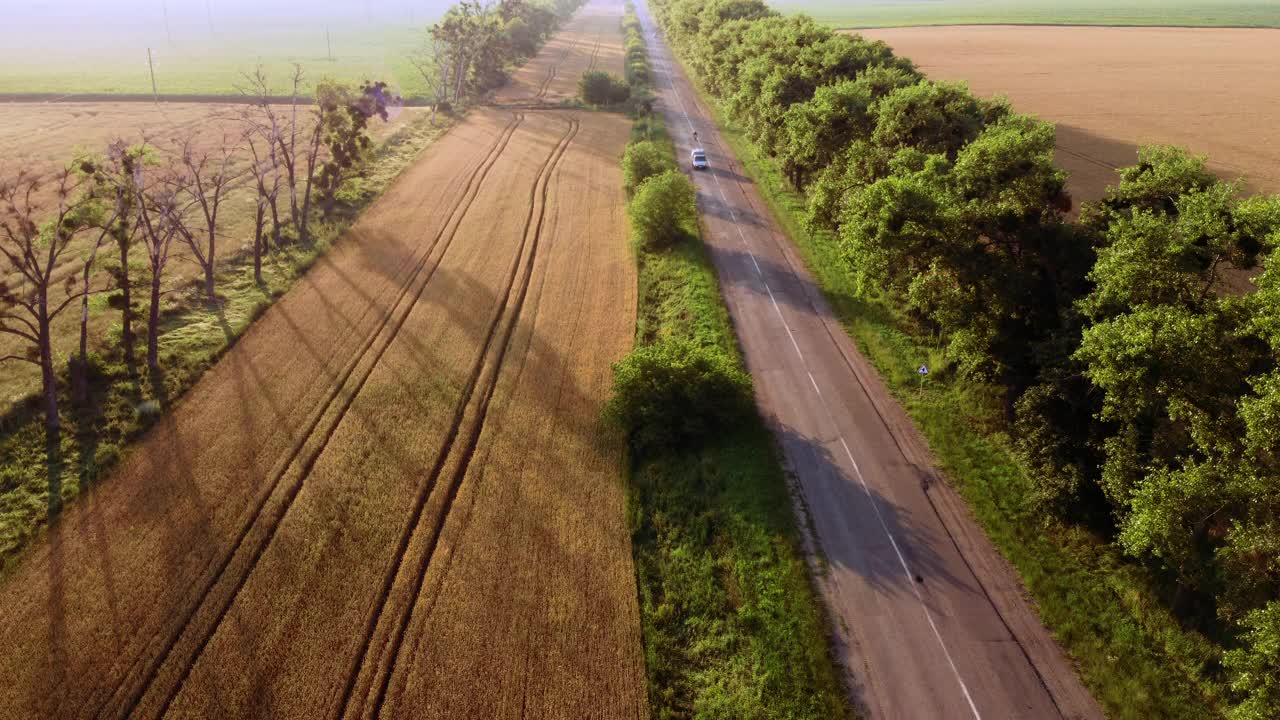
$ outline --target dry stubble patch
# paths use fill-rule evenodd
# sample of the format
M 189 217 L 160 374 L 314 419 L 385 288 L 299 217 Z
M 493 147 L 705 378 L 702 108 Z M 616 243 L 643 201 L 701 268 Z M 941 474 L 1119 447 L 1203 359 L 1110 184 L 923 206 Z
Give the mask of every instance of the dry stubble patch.
M 624 507 L 619 440 L 600 425 L 599 410 L 609 389 L 609 364 L 630 349 L 635 297 L 634 263 L 627 253 L 616 159 L 630 131 L 623 117 L 589 115 L 552 180 L 550 208 L 528 300 L 500 375 L 486 426 L 437 548 L 415 607 L 384 707 L 390 716 L 551 717 L 644 717 L 645 691 L 628 533 L 622 512 L 601 510 Z
M 492 317 L 501 310 L 507 267 L 518 248 L 518 214 L 500 210 L 510 197 L 519 197 L 546 148 L 528 140 L 524 122 L 504 147 L 461 221 L 442 240 L 449 242 L 404 320 L 318 456 L 281 527 L 177 695 L 172 707 L 178 715 L 269 714 L 291 717 L 323 716 L 331 712 L 351 655 L 364 630 L 366 618 L 420 485 L 432 482 L 430 470 L 447 446 L 457 406 L 466 401 L 471 370 L 485 343 Z M 256 686 L 267 676 L 274 691 L 265 694 Z M 242 667 L 260 668 L 259 678 L 245 677 Z

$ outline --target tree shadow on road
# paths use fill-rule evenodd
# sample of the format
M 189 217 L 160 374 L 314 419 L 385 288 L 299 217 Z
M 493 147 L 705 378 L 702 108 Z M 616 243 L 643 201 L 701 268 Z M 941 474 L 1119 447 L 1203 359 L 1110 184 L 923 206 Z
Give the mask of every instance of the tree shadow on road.
M 882 465 L 869 455 L 853 465 L 838 435 L 818 437 L 769 418 L 768 422 L 778 439 L 799 505 L 799 517 L 816 552 L 817 574 L 831 613 L 833 596 L 839 598 L 832 622 L 844 632 L 833 632 L 838 653 L 853 655 L 855 667 L 873 661 L 856 646 L 865 622 L 883 622 L 884 613 L 896 606 L 921 604 L 944 628 L 964 626 L 977 635 L 1005 633 L 997 624 L 974 628 L 982 614 L 971 615 L 964 608 L 985 606 L 989 601 L 926 499 L 928 479 L 921 469 L 903 459 Z M 864 714 L 870 713 L 870 689 L 859 685 L 860 679 L 847 674 L 851 697 Z M 879 491 L 887 482 L 893 485 L 892 496 Z M 857 459 L 856 447 L 849 452 Z

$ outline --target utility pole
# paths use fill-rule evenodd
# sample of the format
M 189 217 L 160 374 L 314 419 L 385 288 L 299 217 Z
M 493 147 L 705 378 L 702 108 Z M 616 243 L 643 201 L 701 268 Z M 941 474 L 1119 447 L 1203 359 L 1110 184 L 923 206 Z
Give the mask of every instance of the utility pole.
M 209 29 L 211 35 L 215 34 L 214 33 L 214 27 L 211 8 L 211 0 L 206 0 L 206 10 Z
M 333 62 L 333 57 L 330 35 L 329 26 L 326 25 L 325 29 L 326 37 L 326 42 L 329 62 Z
M 165 0 L 161 0 L 165 29 L 168 42 L 171 47 L 173 44 L 167 9 L 167 3 Z
M 154 66 L 152 56 L 152 51 L 150 47 L 147 47 L 147 53 L 148 63 L 150 71 L 151 81 L 153 88 L 153 97 L 157 106 L 159 102 L 158 97 L 158 90 L 154 70 Z

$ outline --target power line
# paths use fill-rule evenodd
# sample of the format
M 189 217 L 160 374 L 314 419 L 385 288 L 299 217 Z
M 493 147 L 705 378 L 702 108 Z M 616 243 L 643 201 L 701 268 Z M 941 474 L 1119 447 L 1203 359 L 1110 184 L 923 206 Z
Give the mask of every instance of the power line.
M 167 38 L 169 45 L 172 47 L 173 43 L 169 21 L 169 17 L 167 9 L 167 3 L 165 0 L 161 0 L 164 24 Z

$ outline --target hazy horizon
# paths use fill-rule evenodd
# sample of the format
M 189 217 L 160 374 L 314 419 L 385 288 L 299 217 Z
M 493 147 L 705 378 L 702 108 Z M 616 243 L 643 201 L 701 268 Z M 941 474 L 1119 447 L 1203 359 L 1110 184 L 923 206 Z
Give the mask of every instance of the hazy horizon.
M 345 37 L 367 31 L 383 32 L 390 27 L 412 28 L 427 25 L 440 16 L 453 0 L 111 0 L 103 3 L 90 0 L 18 0 L 7 12 L 1 57 L 12 56 L 14 50 L 41 54 L 54 61 L 66 56 L 83 57 L 94 50 L 134 51 L 151 47 L 159 54 L 225 45 L 240 46 L 246 39 L 277 35 L 312 35 L 317 45 L 323 46 L 326 28 L 334 36 Z
M 115 0 L 104 3 L 87 0 L 17 0 L 13 8 L 7 8 L 5 27 L 0 32 L 0 92 L 150 92 L 147 50 L 151 48 L 160 92 L 232 92 L 241 74 L 260 63 L 281 83 L 293 62 L 303 63 L 311 80 L 328 74 L 342 79 L 381 78 L 407 90 L 414 84 L 414 72 L 403 59 L 417 41 L 419 31 L 439 18 L 455 0 Z

